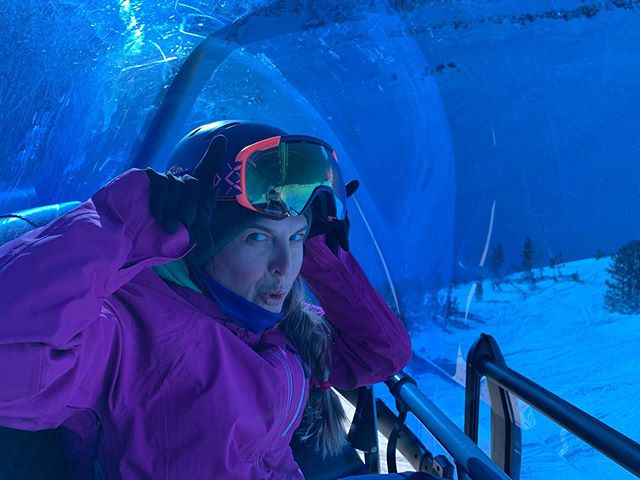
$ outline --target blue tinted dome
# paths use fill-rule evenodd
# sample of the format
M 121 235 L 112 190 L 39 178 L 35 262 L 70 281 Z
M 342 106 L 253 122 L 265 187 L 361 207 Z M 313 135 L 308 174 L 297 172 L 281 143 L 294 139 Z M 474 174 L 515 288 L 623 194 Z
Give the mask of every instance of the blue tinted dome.
M 446 1 L 332 2 L 278 2 L 231 0 L 224 2 L 108 2 L 104 8 L 87 8 L 88 2 L 63 2 L 63 8 L 51 10 L 51 2 L 38 0 L 29 3 L 7 2 L 0 13 L 5 38 L 3 80 L 12 88 L 0 88 L 1 108 L 3 173 L 0 177 L 0 212 L 15 212 L 40 206 L 85 199 L 110 179 L 131 167 L 167 170 L 170 153 L 177 145 L 172 161 L 191 167 L 202 157 L 217 128 L 230 128 L 231 121 L 202 125 L 216 119 L 248 119 L 324 139 L 338 150 L 344 179 L 358 178 L 362 185 L 349 205 L 351 250 L 369 278 L 410 327 L 415 354 L 411 369 L 433 400 L 459 423 L 467 352 L 480 333 L 493 334 L 515 368 L 570 401 L 575 401 L 634 438 L 640 438 L 640 413 L 630 400 L 640 395 L 637 378 L 638 316 L 606 311 L 610 263 L 616 250 L 638 239 L 640 167 L 640 96 L 637 82 L 640 60 L 637 2 L 552 0 L 547 2 Z M 632 478 L 599 458 L 565 430 L 554 429 L 534 408 L 521 409 L 524 448 L 522 480 L 547 479 L 549 470 L 567 478 Z M 181 115 L 169 115 L 159 104 L 174 84 Z M 168 121 L 183 117 L 161 130 L 150 120 L 161 112 Z M 153 149 L 138 148 L 146 134 L 158 140 Z M 242 145 L 229 147 L 229 158 L 253 139 L 242 138 Z M 198 48 L 213 33 L 220 42 Z M 201 125 L 193 137 L 178 144 L 178 140 Z M 194 63 L 185 61 L 196 51 L 201 54 Z M 176 82 L 185 64 L 191 68 Z

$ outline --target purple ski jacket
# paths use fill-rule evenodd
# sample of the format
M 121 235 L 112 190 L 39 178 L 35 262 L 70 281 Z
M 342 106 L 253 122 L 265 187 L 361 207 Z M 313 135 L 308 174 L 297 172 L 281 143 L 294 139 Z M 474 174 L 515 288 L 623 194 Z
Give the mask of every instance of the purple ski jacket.
M 14 429 L 36 430 L 63 426 L 76 478 L 92 478 L 93 465 L 83 460 L 97 457 L 107 479 L 303 479 L 288 445 L 301 418 L 311 382 L 294 348 L 275 326 L 259 335 L 238 327 L 207 296 L 161 279 L 150 267 L 184 257 L 190 249 L 187 231 L 182 227 L 174 234 L 167 234 L 149 212 L 149 179 L 144 171 L 135 169 L 118 176 L 76 209 L 0 247 L 0 424 Z M 411 356 L 410 340 L 404 327 L 373 288 L 351 254 L 341 250 L 336 258 L 320 237 L 307 240 L 301 274 L 311 288 L 336 332 L 331 342 L 332 370 L 329 383 L 338 387 L 352 388 L 385 380 L 405 366 Z

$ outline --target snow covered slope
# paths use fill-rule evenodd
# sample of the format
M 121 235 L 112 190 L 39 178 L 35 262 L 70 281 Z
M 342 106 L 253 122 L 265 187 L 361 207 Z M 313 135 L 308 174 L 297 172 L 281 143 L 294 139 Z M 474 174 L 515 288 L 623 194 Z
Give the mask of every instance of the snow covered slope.
M 640 413 L 637 400 L 640 396 L 638 344 L 640 340 L 640 315 L 613 314 L 602 308 L 610 257 L 598 259 L 586 259 L 565 264 L 555 269 L 549 268 L 535 270 L 536 283 L 533 287 L 520 273 L 505 278 L 497 289 L 492 289 L 490 281 L 485 280 L 482 300 L 474 293 L 465 309 L 469 292 L 475 290 L 473 284 L 464 284 L 452 289 L 451 295 L 458 300 L 460 311 L 441 322 L 438 326 L 414 332 L 412 337 L 416 356 L 408 369 L 435 403 L 462 427 L 464 399 L 463 388 L 451 388 L 453 382 L 464 383 L 464 355 L 480 333 L 488 333 L 497 339 L 509 366 L 633 439 L 640 442 Z M 540 413 L 521 403 L 523 438 L 522 480 L 557 478 L 560 473 L 564 478 L 597 479 L 630 479 L 634 477 L 568 432 L 555 425 Z M 481 445 L 487 452 L 489 443 L 489 410 L 484 404 L 481 413 Z M 430 354 L 434 341 L 444 342 L 437 351 L 450 351 L 446 358 L 433 359 Z M 441 372 L 424 360 L 430 357 L 440 366 Z

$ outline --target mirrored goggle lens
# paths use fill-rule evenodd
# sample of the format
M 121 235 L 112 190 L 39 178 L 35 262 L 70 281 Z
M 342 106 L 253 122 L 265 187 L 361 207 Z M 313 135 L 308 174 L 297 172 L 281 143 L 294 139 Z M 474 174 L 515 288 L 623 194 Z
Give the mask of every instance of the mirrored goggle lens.
M 325 192 L 332 194 L 334 211 L 328 213 L 339 219 L 344 219 L 346 203 L 346 190 L 336 160 L 325 146 L 307 141 L 289 142 L 283 139 L 277 147 L 255 153 L 247 159 L 245 170 L 245 191 L 247 199 L 258 212 L 273 216 L 299 215 L 316 195 Z

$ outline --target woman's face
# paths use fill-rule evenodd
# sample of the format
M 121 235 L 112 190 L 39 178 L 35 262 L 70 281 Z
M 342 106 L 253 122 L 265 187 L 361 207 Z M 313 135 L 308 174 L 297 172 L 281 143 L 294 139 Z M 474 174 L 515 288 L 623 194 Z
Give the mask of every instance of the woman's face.
M 300 271 L 303 258 L 303 244 L 307 227 L 306 216 L 299 215 L 281 220 L 274 220 L 262 217 L 254 224 L 246 228 L 220 251 L 206 266 L 206 270 L 217 282 L 238 295 L 267 310 L 277 313 L 281 311 L 285 299 Z

